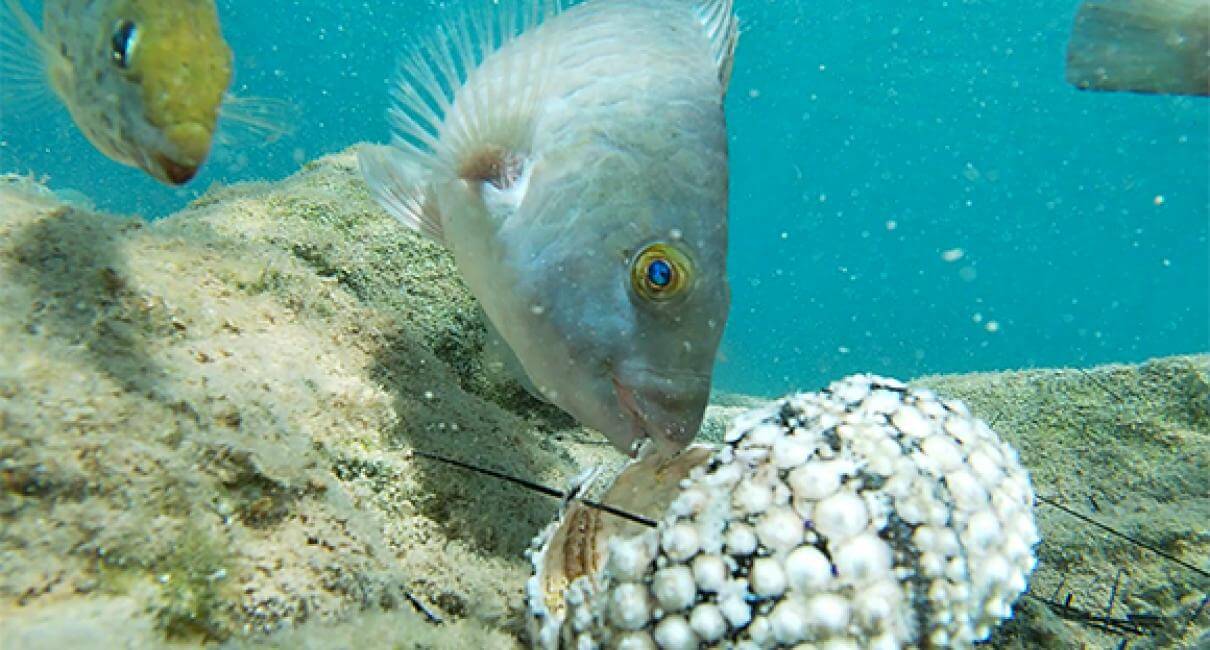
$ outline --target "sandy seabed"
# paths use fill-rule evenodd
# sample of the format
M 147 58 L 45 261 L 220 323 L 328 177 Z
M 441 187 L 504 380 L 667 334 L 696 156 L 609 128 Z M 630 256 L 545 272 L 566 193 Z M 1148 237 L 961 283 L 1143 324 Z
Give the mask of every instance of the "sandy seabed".
M 522 551 L 556 512 L 557 503 L 507 484 L 414 456 L 418 448 L 559 487 L 588 464 L 623 462 L 599 436 L 528 396 L 488 355 L 478 310 L 445 251 L 400 227 L 374 205 L 358 175 L 352 151 L 320 159 L 285 181 L 214 189 L 178 215 L 154 222 L 95 213 L 21 177 L 0 177 L 0 646 L 7 648 L 163 647 L 214 644 L 295 648 L 503 648 L 525 645 L 523 587 L 529 568 Z M 915 383 L 964 400 L 1019 449 L 1041 495 L 1115 528 L 1205 572 L 1210 563 L 1210 354 L 1088 369 L 1040 370 L 919 378 Z M 1210 647 L 1210 578 L 1041 502 L 1039 567 L 1014 619 L 994 634 L 993 648 L 1131 647 Z M 717 437 L 727 417 L 760 400 L 719 394 L 702 433 Z

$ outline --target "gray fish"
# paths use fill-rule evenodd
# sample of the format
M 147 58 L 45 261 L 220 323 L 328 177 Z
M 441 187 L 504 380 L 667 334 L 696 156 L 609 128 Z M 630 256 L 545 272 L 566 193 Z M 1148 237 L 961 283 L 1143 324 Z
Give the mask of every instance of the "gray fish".
M 727 139 L 723 107 L 738 32 L 731 0 L 592 0 L 579 4 L 520 0 L 486 6 L 447 28 L 406 60 L 391 112 L 395 133 L 392 145 L 363 149 L 360 166 L 372 192 L 391 215 L 450 248 L 462 275 L 536 392 L 588 426 L 603 432 L 617 448 L 632 453 L 648 438 L 662 454 L 683 448 L 698 431 L 709 393 L 713 363 L 728 313 L 729 291 L 725 272 L 728 198 Z
M 1078 9 L 1067 53 L 1067 81 L 1079 89 L 1210 96 L 1210 0 L 1086 0 Z

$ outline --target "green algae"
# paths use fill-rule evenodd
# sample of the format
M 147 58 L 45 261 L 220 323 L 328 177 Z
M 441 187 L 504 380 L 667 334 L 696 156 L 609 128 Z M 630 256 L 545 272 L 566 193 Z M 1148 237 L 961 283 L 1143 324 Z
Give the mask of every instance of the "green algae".
M 229 616 L 223 604 L 230 598 L 224 592 L 225 580 L 233 561 L 227 544 L 200 527 L 190 526 L 184 531 L 170 554 L 153 567 L 157 580 L 162 586 L 162 604 L 156 609 L 155 616 L 168 638 L 182 638 L 223 639 L 229 634 L 230 626 Z

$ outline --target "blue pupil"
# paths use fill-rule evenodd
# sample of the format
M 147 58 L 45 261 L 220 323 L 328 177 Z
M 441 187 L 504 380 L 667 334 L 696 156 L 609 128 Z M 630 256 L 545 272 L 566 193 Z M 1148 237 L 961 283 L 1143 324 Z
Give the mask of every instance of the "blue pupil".
M 647 269 L 647 278 L 653 287 L 660 288 L 665 288 L 671 283 L 673 271 L 671 266 L 667 261 L 658 259 L 651 262 Z

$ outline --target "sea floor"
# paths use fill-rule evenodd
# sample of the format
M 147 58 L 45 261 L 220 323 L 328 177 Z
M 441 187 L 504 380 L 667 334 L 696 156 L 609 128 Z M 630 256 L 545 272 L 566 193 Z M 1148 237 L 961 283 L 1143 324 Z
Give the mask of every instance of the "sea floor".
M 530 397 L 489 358 L 476 306 L 443 250 L 399 227 L 371 202 L 348 152 L 319 160 L 283 182 L 216 188 L 178 215 L 155 222 L 95 213 L 79 202 L 70 205 L 28 178 L 0 177 L 0 646 L 22 648 L 199 646 L 497 648 L 525 644 L 523 587 L 529 568 L 522 551 L 556 512 L 557 503 L 509 484 L 418 457 L 421 449 L 558 487 L 589 465 L 623 462 L 601 437 Z M 1037 370 L 919 378 L 916 383 L 965 401 L 1019 450 L 1039 493 L 1040 564 L 1013 620 L 993 635 L 992 648 L 1209 647 L 1210 634 L 1210 354 L 1088 369 Z M 752 396 L 718 395 L 703 434 L 717 437 L 726 418 L 761 400 Z M 1110 534 L 1082 515 L 1134 539 Z

